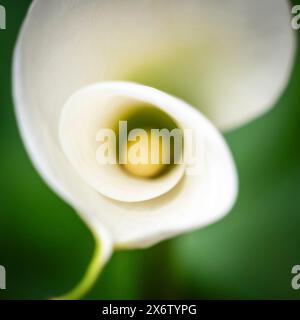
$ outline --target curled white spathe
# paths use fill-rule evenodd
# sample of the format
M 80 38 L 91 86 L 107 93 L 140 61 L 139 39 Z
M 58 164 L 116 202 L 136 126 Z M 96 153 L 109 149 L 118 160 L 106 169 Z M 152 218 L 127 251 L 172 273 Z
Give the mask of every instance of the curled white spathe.
M 106 128 L 109 122 L 113 120 L 113 116 L 120 117 L 129 106 L 136 103 L 153 105 L 171 115 L 176 119 L 177 114 L 177 123 L 181 122 L 182 115 L 186 107 L 181 103 L 167 95 L 165 95 L 157 90 L 124 82 L 104 82 L 98 84 L 92 85 L 82 89 L 71 96 L 64 106 L 60 119 L 60 140 L 64 152 L 79 174 L 89 185 L 101 194 L 118 201 L 131 202 L 146 201 L 162 195 L 171 190 L 180 180 L 184 173 L 184 165 L 182 164 L 176 166 L 173 170 L 159 178 L 153 179 L 138 179 L 135 177 L 127 174 L 122 170 L 120 165 L 101 165 L 95 158 L 95 133 L 100 128 Z M 183 109 L 181 113 L 179 109 Z
M 205 225 L 219 218 L 229 210 L 235 200 L 237 183 L 233 162 L 227 147 L 220 134 L 208 120 L 192 107 L 182 101 L 155 89 L 140 85 L 126 82 L 105 82 L 85 88 L 73 96 L 66 105 L 62 117 L 68 119 L 73 118 L 67 126 L 63 118 L 64 127 L 63 148 L 78 173 L 92 188 L 91 193 L 95 195 L 95 202 L 99 207 L 97 215 L 111 231 L 116 242 L 122 246 L 145 246 L 160 240 L 196 227 Z M 78 134 L 83 136 L 88 129 L 83 122 L 93 125 L 93 117 L 98 122 L 102 114 L 98 106 L 102 106 L 104 110 L 114 112 L 113 108 L 108 105 L 115 96 L 124 100 L 135 99 L 152 105 L 171 115 L 182 128 L 198 129 L 204 145 L 203 169 L 201 175 L 182 176 L 179 170 L 179 175 L 175 172 L 175 181 L 171 180 L 172 188 L 168 187 L 169 179 L 163 178 L 148 182 L 142 181 L 132 178 L 128 182 L 122 179 L 111 184 L 117 177 L 112 174 L 107 176 L 98 171 L 101 176 L 97 176 L 97 169 L 92 169 L 92 165 L 97 166 L 96 159 L 92 156 L 87 167 L 81 160 L 86 158 L 77 139 Z M 148 197 L 149 200 L 137 199 L 132 204 L 130 200 L 114 201 L 108 198 L 116 192 L 115 187 L 125 192 L 125 196 Z M 78 121 L 82 121 L 80 127 L 86 128 L 77 133 Z M 88 144 L 87 139 L 80 137 L 84 145 Z M 170 188 L 166 194 L 164 187 Z M 75 140 L 76 146 L 71 144 Z M 99 185 L 103 182 L 103 186 Z
M 271 107 L 285 87 L 291 70 L 295 48 L 295 40 L 290 24 L 289 2 L 280 0 L 229 0 L 221 3 L 215 0 L 162 1 L 140 0 L 125 1 L 85 0 L 43 1 L 37 0 L 32 4 L 25 21 L 15 50 L 13 83 L 16 114 L 23 139 L 33 162 L 48 184 L 76 210 L 99 238 L 104 232 L 107 245 L 106 260 L 112 246 L 133 247 L 144 247 L 180 233 L 206 225 L 220 218 L 229 211 L 236 197 L 237 182 L 234 164 L 225 142 L 216 128 L 229 129 L 236 127 L 263 113 Z M 113 90 L 126 96 L 148 102 L 165 111 L 175 118 L 182 127 L 196 127 L 200 129 L 205 141 L 205 169 L 202 176 L 178 176 L 160 196 L 141 198 L 134 202 L 113 199 L 100 192 L 109 188 L 99 182 L 96 186 L 79 167 L 61 143 L 59 129 L 63 109 L 68 100 L 83 89 L 92 87 L 94 91 L 102 95 L 108 90 Z M 190 103 L 193 107 L 182 101 L 161 91 L 170 93 Z M 131 83 L 126 81 L 138 82 L 147 86 Z

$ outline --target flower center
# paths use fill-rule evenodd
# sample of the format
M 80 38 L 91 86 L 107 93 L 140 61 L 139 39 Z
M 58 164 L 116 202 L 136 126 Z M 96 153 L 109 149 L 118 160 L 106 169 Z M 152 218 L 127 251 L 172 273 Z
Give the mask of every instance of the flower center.
M 126 114 L 122 115 L 119 120 L 126 121 L 127 128 L 125 135 L 126 143 L 121 146 L 119 141 L 118 159 L 122 169 L 129 174 L 137 178 L 152 179 L 158 178 L 166 173 L 173 168 L 176 164 L 175 160 L 174 147 L 176 143 L 181 145 L 176 149 L 179 157 L 182 153 L 182 136 L 176 136 L 173 129 L 180 130 L 172 119 L 164 112 L 150 105 L 137 106 L 132 109 Z M 118 130 L 119 138 L 124 140 L 122 133 L 120 138 L 120 126 Z M 123 158 L 124 162 L 120 161 L 120 158 Z
M 145 144 L 147 144 L 146 149 L 147 153 L 146 158 L 144 162 L 140 161 L 141 162 L 136 163 L 130 159 L 130 152 L 135 146 L 135 142 L 131 141 L 128 142 L 126 151 L 122 151 L 127 153 L 127 159 L 128 159 L 127 163 L 123 165 L 123 168 L 129 173 L 137 177 L 146 178 L 154 178 L 159 176 L 165 172 L 170 164 L 166 164 L 162 162 L 163 152 L 168 152 L 166 145 L 163 149 L 163 142 L 161 138 L 156 135 L 151 135 L 151 130 L 149 129 L 145 131 L 147 134 L 146 138 L 147 142 L 144 141 Z M 152 158 L 157 158 L 159 161 L 155 163 Z M 157 148 L 151 148 L 151 145 L 155 145 Z M 143 143 L 141 140 L 139 143 Z
M 176 154 L 185 155 L 182 146 L 186 136 L 177 138 L 177 132 L 172 132 L 176 130 L 183 131 L 177 124 L 180 119 L 176 111 L 181 106 L 181 102 L 155 89 L 131 83 L 121 82 L 106 82 L 93 84 L 74 93 L 65 103 L 60 119 L 59 135 L 62 148 L 66 156 L 84 182 L 86 183 L 98 193 L 111 199 L 124 202 L 135 202 L 146 201 L 160 196 L 170 191 L 183 177 L 185 170 L 185 164 L 181 159 L 174 161 Z M 178 146 L 175 142 L 175 137 L 179 141 Z

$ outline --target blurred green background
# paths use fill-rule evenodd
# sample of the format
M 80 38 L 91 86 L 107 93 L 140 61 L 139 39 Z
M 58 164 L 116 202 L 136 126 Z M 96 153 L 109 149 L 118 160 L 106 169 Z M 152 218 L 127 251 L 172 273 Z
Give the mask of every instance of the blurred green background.
M 291 288 L 291 267 L 300 263 L 300 119 L 299 93 L 300 73 L 300 55 L 298 54 L 292 77 L 287 89 L 273 110 L 252 123 L 225 136 L 235 158 L 240 178 L 240 191 L 238 200 L 232 212 L 223 220 L 208 227 L 160 244 L 149 249 L 115 253 L 99 280 L 86 298 L 92 299 L 194 298 L 257 299 L 285 298 L 300 299 L 300 290 L 296 291 Z M 56 196 L 43 182 L 33 167 L 23 147 L 16 124 L 11 94 L 11 68 L 12 54 L 19 28 L 31 0 L 0 1 L 7 11 L 7 30 L 0 32 L 0 169 L 0 263 L 7 269 L 7 290 L 0 292 L 0 299 L 44 299 L 64 293 L 73 287 L 82 276 L 93 252 L 93 239 L 89 231 L 70 207 Z M 300 29 L 297 34 L 300 41 Z

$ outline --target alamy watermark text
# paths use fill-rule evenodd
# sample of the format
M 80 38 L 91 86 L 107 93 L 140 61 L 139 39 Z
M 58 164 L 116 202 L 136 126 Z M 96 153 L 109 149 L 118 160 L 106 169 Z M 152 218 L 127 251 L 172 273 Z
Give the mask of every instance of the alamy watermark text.
M 0 5 L 0 28 L 1 30 L 5 30 L 6 28 L 6 10 L 4 6 Z
M 0 290 L 5 290 L 6 288 L 6 271 L 4 266 L 0 265 Z

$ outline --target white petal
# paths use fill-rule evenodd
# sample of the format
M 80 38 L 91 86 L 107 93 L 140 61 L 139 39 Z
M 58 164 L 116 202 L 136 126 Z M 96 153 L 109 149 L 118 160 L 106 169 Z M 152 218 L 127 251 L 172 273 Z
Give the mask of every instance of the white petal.
M 26 20 L 19 42 L 19 61 L 26 92 L 26 102 L 36 108 L 43 109 L 43 115 L 56 120 L 66 98 L 83 86 L 103 80 L 128 80 L 152 86 L 182 98 L 198 108 L 211 119 L 214 124 L 223 129 L 233 128 L 263 113 L 272 106 L 286 85 L 291 70 L 295 49 L 295 38 L 290 23 L 290 8 L 287 0 L 226 0 L 221 2 L 217 0 L 175 0 L 171 1 L 135 0 L 128 1 L 86 0 L 43 1 L 37 0 L 33 4 Z

